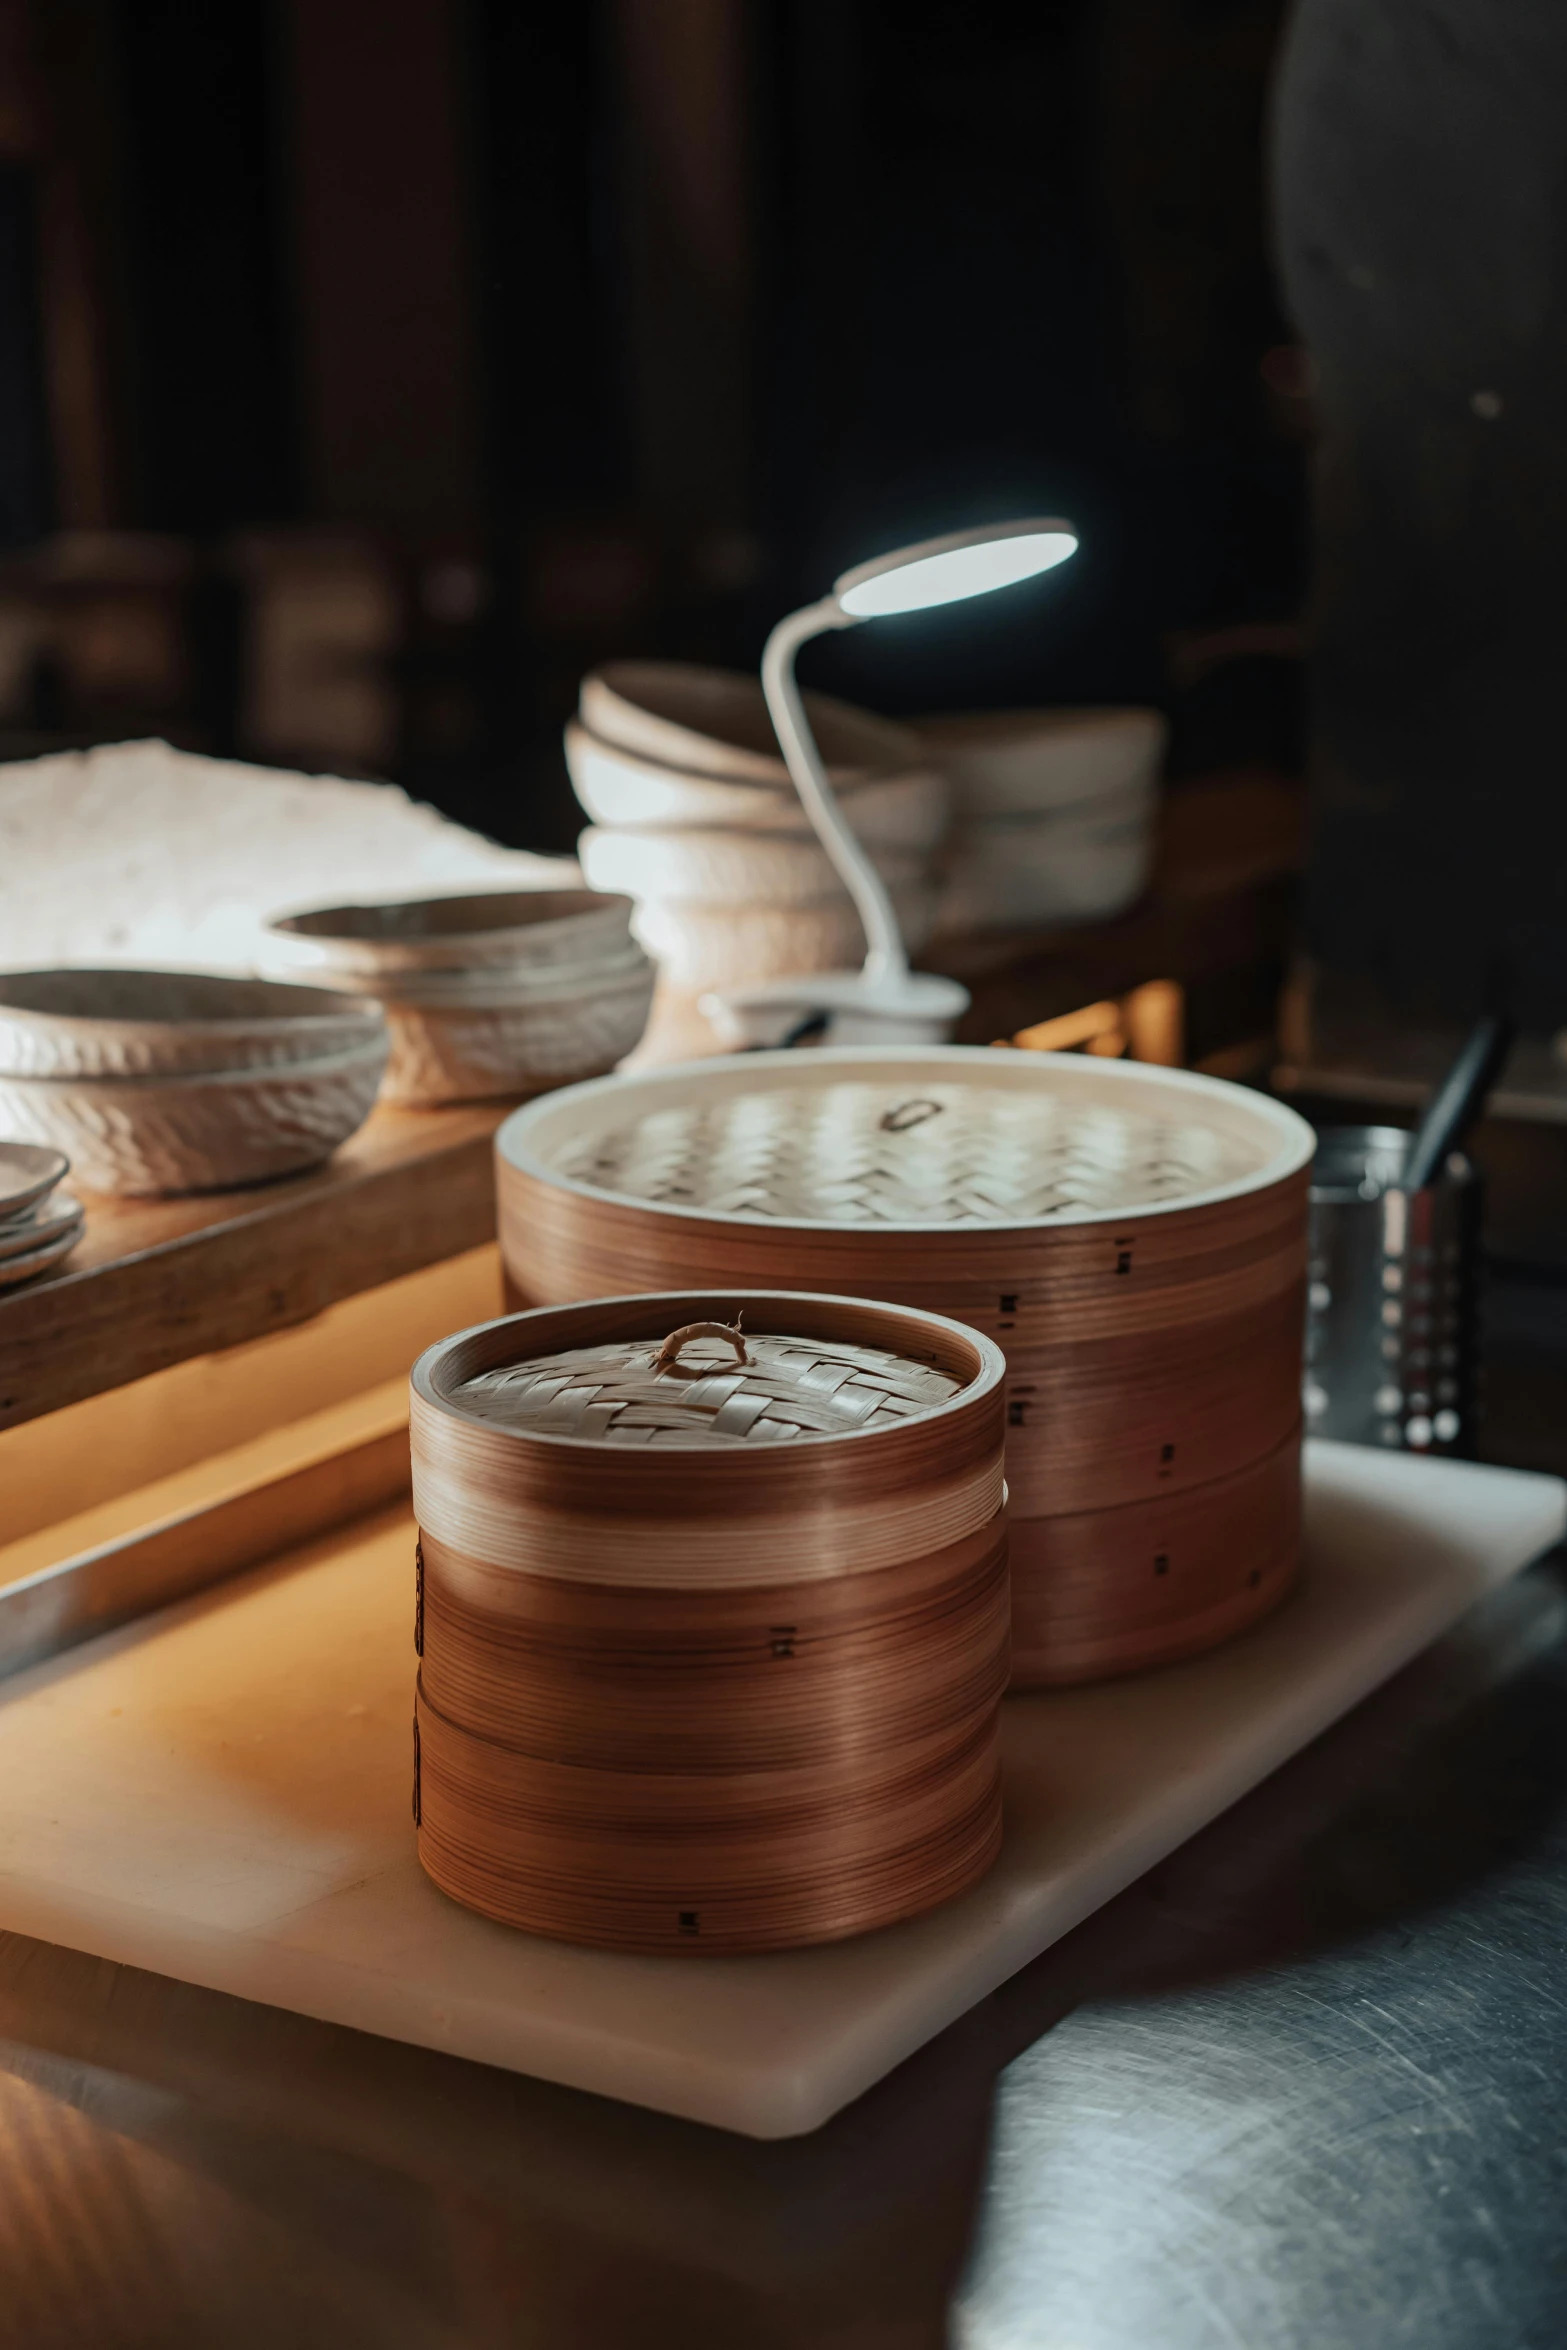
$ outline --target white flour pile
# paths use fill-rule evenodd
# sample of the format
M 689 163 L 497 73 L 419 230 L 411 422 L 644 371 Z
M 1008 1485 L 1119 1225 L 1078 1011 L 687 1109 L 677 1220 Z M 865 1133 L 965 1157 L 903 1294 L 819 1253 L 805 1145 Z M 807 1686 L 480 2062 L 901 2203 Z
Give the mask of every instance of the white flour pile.
M 571 862 L 501 849 L 388 786 L 301 775 L 193 756 L 153 740 L 0 765 L 0 969 L 104 962 L 251 970 L 279 961 L 264 928 L 268 917 L 314 904 L 457 893 L 466 885 L 561 886 L 578 878 Z

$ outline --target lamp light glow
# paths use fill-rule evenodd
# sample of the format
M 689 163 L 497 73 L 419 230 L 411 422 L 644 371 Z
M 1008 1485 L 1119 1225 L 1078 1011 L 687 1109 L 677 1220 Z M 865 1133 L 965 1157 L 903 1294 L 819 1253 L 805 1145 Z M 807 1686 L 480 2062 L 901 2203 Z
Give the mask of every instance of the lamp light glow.
M 834 598 L 841 610 L 853 620 L 888 617 L 937 607 L 1020 582 L 1054 568 L 1077 552 L 1077 537 L 1066 525 L 1056 521 L 1033 521 L 955 534 L 920 544 L 853 568 L 835 583 Z

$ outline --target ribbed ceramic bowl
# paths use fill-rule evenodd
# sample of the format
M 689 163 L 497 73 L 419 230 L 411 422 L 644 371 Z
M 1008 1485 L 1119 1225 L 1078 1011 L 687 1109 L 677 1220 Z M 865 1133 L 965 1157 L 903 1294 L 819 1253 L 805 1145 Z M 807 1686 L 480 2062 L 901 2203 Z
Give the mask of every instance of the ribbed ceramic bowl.
M 536 891 L 519 890 L 398 902 L 317 908 L 275 918 L 268 926 L 294 966 L 319 971 L 333 986 L 372 994 L 394 985 L 397 974 L 485 967 L 543 968 L 553 964 L 588 964 L 625 949 L 629 935 L 631 900 L 590 890 Z
M 857 965 L 865 954 L 864 931 L 852 903 L 842 891 L 818 903 L 785 905 L 696 903 L 682 898 L 649 898 L 637 907 L 636 933 L 674 985 L 691 990 L 744 986 L 770 978 Z M 907 947 L 914 952 L 931 932 L 937 893 L 928 882 L 894 884 L 890 892 Z
M 814 839 L 714 831 L 611 830 L 593 827 L 581 834 L 578 846 L 583 872 L 600 887 L 630 891 L 638 898 L 678 898 L 698 903 L 741 904 L 750 902 L 775 907 L 814 903 L 832 897 L 839 887 L 835 868 Z M 870 859 L 890 887 L 920 880 L 927 860 L 919 853 L 906 849 L 872 849 Z
M 293 1064 L 359 1049 L 374 1042 L 382 1027 L 379 1009 L 325 989 L 235 977 L 159 970 L 57 969 L 0 973 L 0 1077 L 120 1079 L 227 1072 Z
M 567 988 L 519 987 L 505 973 L 491 974 L 491 987 L 472 985 L 463 993 L 442 996 L 432 990 L 387 1001 L 393 1051 L 382 1089 L 385 1100 L 422 1108 L 467 1100 L 520 1099 L 611 1071 L 637 1044 L 647 1024 L 655 978 L 653 966 L 634 950 Z
M 92 1189 L 122 1195 L 183 1194 L 252 1184 L 320 1165 L 363 1123 L 375 1101 L 389 1050 L 385 1029 L 378 1020 L 373 1037 L 350 1052 L 250 1071 L 130 1078 L 0 1078 L 0 1133 L 65 1151 L 77 1178 Z
M 536 1006 L 595 994 L 651 976 L 645 955 L 635 941 L 628 938 L 618 950 L 588 963 L 538 966 L 476 966 L 469 969 L 396 974 L 383 983 L 380 1000 L 389 1014 L 413 1008 L 436 1011 L 501 1005 Z
M 1147 885 L 1154 862 L 1155 830 L 1147 815 L 1135 815 L 1129 820 L 1101 825 L 1064 819 L 978 821 L 965 826 L 946 863 L 937 923 L 943 932 L 975 932 L 1025 926 L 1062 926 L 1109 919 L 1132 903 Z
M 1078 808 L 1137 789 L 1150 796 L 1155 788 L 1169 728 L 1159 712 L 1150 709 L 1105 707 L 990 711 L 920 720 L 916 733 L 925 756 L 950 779 L 958 814 L 1015 816 Z
M 756 675 L 674 662 L 642 661 L 611 663 L 584 678 L 579 701 L 580 722 L 600 740 L 669 768 L 736 781 L 792 788 Z M 827 696 L 807 692 L 803 698 L 817 744 L 835 787 L 855 776 L 910 770 L 925 765 L 916 736 L 909 729 Z
M 722 830 L 812 838 L 810 820 L 791 782 L 779 787 L 675 769 L 619 746 L 603 742 L 575 720 L 565 728 L 566 760 L 577 798 L 598 826 L 654 831 Z M 881 775 L 845 777 L 838 794 L 844 814 L 859 839 L 868 847 L 929 851 L 945 831 L 950 795 L 945 778 L 931 766 Z

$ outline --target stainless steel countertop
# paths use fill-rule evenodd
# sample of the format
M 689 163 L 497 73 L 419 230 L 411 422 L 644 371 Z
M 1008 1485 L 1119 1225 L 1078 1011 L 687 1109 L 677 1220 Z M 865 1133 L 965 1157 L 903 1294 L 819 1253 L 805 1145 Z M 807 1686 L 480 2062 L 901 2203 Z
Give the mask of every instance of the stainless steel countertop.
M 1156 1969 L 1077 2012 L 1010 2065 L 998 2088 L 990 2174 L 954 2339 L 977 2350 L 1068 2344 L 1075 2350 L 1267 2345 L 1269 2349 L 1515 2350 L 1567 2340 L 1567 1591 L 1559 1568 L 1533 1574 L 1247 1807 L 1143 1890 L 1190 1918 L 1189 1980 L 1159 1984 Z M 1226 1848 L 1243 1874 L 1277 1820 L 1280 1868 L 1222 1923 Z M 1292 1778 L 1307 1813 L 1315 1773 L 1325 1816 L 1298 1841 L 1275 1810 Z
M 762 2146 L 27 1942 L 0 1936 L 0 2341 L 7 2350 L 147 2350 L 482 2345 L 701 2350 L 1259 2350 L 1557 2350 L 1567 2331 L 1567 1570 L 1560 1558 L 1528 1574 L 1212 1827 L 811 2139 Z

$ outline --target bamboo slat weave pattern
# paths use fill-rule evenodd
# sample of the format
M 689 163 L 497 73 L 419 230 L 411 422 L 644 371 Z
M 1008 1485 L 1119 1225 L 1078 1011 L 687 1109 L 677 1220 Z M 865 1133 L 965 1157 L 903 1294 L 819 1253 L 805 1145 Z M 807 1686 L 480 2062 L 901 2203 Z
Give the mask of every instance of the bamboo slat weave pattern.
M 454 1392 L 454 1403 L 493 1424 L 616 1445 L 679 1446 L 776 1442 L 891 1426 L 943 1403 L 958 1392 L 958 1381 L 937 1370 L 871 1349 L 748 1333 L 743 1368 L 723 1342 L 707 1336 L 687 1341 L 678 1366 L 660 1371 L 656 1344 L 589 1346 L 477 1375 Z
M 953 1226 L 1062 1219 L 1173 1202 L 1245 1178 L 1263 1163 L 1259 1141 L 1221 1132 L 1208 1123 L 1130 1104 L 1080 1103 L 1044 1091 L 1025 1093 L 973 1083 L 922 1088 L 886 1083 L 844 1082 L 763 1090 L 650 1107 L 603 1132 L 567 1141 L 554 1162 L 563 1178 L 619 1196 L 723 1215 L 834 1223 Z

